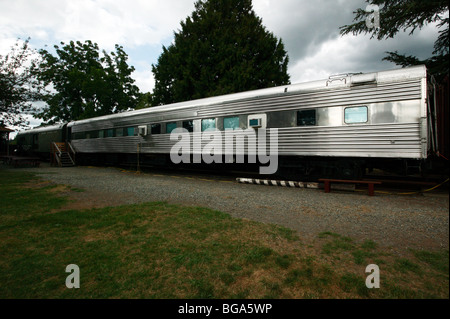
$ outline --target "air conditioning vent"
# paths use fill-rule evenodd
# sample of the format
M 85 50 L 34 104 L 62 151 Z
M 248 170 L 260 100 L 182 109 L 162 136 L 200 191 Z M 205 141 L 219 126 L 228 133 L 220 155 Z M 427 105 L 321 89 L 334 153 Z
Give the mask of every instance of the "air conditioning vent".
M 255 119 L 250 119 L 249 122 L 249 126 L 255 128 L 260 128 L 261 126 L 261 118 L 253 118 Z
M 139 126 L 138 129 L 139 136 L 147 136 L 147 126 Z
M 263 113 L 259 114 L 248 115 L 248 128 L 252 128 L 256 129 L 258 128 L 265 129 L 267 125 L 267 115 Z

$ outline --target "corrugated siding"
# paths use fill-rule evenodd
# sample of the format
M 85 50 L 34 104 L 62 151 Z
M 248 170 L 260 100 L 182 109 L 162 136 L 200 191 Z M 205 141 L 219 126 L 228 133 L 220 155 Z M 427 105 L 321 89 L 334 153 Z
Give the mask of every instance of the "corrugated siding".
M 316 108 L 330 106 L 339 106 L 365 104 L 420 99 L 421 97 L 421 80 L 411 81 L 412 82 L 387 84 L 380 86 L 361 87 L 319 91 L 315 92 L 290 94 L 286 94 L 273 97 L 256 99 L 231 103 L 215 107 L 201 107 L 198 112 L 199 117 L 222 116 L 228 114 L 237 114 L 256 113 L 306 108 Z
M 214 105 L 194 107 L 189 105 L 189 109 L 173 110 L 165 118 L 162 112 L 152 113 L 151 108 L 147 113 L 140 113 L 138 117 L 115 118 L 72 126 L 72 132 L 78 132 L 130 125 L 137 125 L 154 121 L 193 119 L 195 114 L 200 118 L 218 117 L 233 114 L 250 114 L 286 110 L 293 110 L 305 108 L 336 107 L 417 100 L 422 100 L 422 83 L 420 79 L 396 83 L 386 83 L 376 86 L 371 85 L 280 94 Z M 278 143 L 279 155 L 328 156 L 373 157 L 420 158 L 426 157 L 423 145 L 425 136 L 421 136 L 422 129 L 420 117 L 417 121 L 404 123 L 374 124 L 368 124 L 333 126 L 292 127 L 278 129 Z M 141 143 L 141 153 L 169 153 L 176 141 L 170 141 L 170 134 L 160 134 L 144 138 L 138 137 L 123 137 L 81 140 L 74 140 L 73 144 L 78 152 L 127 153 L 136 153 L 138 144 Z M 420 114 L 421 103 L 407 105 L 418 109 L 415 113 Z
M 412 158 L 421 158 L 420 123 L 403 123 L 401 124 L 369 125 L 358 125 L 334 127 L 299 127 L 278 129 L 278 155 L 326 156 L 375 157 Z M 193 135 L 191 134 L 187 144 L 182 144 L 177 141 L 171 141 L 169 134 L 153 135 L 147 140 L 137 137 L 121 137 L 72 141 L 74 146 L 78 152 L 87 152 L 114 153 L 118 152 L 129 153 L 136 153 L 140 142 L 141 153 L 169 153 L 174 145 L 189 145 L 190 153 L 194 153 Z M 225 155 L 225 134 L 221 134 L 219 139 L 202 139 L 201 150 L 207 145 L 211 147 L 221 147 L 221 152 Z M 267 130 L 267 146 L 265 150 L 269 154 L 270 144 L 270 135 L 271 130 Z M 245 131 L 232 134 L 238 136 L 246 136 Z M 245 154 L 248 154 L 247 145 L 247 139 L 245 139 Z M 200 138 L 201 133 L 194 133 L 196 138 Z M 233 143 L 235 148 L 236 138 Z M 255 148 L 258 150 L 258 143 Z
M 417 123 L 401 123 L 403 124 L 375 125 L 365 125 L 334 127 L 329 127 L 325 130 L 319 127 L 280 129 L 278 134 L 279 138 L 278 147 L 280 155 L 338 156 L 363 157 L 396 157 L 421 158 L 421 152 L 420 125 Z
M 246 114 L 268 112 L 306 108 L 313 108 L 352 105 L 386 102 L 413 100 L 421 98 L 421 84 L 420 80 L 406 82 L 385 84 L 377 86 L 365 86 L 348 88 L 330 89 L 325 88 L 319 91 L 298 93 L 288 93 L 267 97 L 257 97 L 229 103 L 215 104 L 200 107 L 190 106 L 186 109 L 168 111 L 168 112 L 160 111 L 156 112 L 149 108 L 147 113 L 141 113 L 135 116 L 120 117 L 75 125 L 72 126 L 72 133 L 80 132 L 118 127 L 135 126 L 152 122 L 173 121 L 185 119 L 192 119 L 222 116 L 232 114 Z

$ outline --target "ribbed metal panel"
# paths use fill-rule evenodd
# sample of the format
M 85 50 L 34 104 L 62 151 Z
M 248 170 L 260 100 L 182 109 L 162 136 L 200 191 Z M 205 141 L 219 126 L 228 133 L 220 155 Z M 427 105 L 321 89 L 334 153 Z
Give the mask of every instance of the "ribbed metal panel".
M 222 116 L 233 114 L 246 114 L 290 110 L 306 108 L 314 108 L 338 106 L 343 106 L 421 99 L 421 80 L 400 83 L 391 83 L 375 86 L 361 86 L 355 87 L 317 90 L 313 92 L 287 93 L 266 97 L 255 97 L 233 102 L 207 105 L 203 106 L 190 105 L 183 109 L 165 111 L 160 109 L 156 110 L 149 108 L 147 112 L 142 112 L 131 116 L 127 113 L 119 114 L 111 118 L 86 121 L 79 124 L 75 123 L 72 127 L 72 133 L 119 127 L 134 126 L 156 122 L 172 121 Z
M 401 124 L 379 125 L 363 125 L 340 127 L 299 127 L 278 129 L 278 155 L 323 156 L 375 157 L 406 158 L 421 158 L 420 127 L 419 123 L 403 123 Z M 170 141 L 170 134 L 162 134 L 146 140 L 138 137 L 121 137 L 72 141 L 77 152 L 90 153 L 136 153 L 139 142 L 142 153 L 170 153 L 171 149 L 179 141 Z M 221 153 L 225 155 L 225 134 L 221 134 L 221 139 L 215 139 L 213 144 L 210 140 L 202 140 L 201 149 L 207 146 L 221 146 Z M 267 130 L 267 147 L 265 151 L 269 155 L 270 140 L 269 135 L 272 130 Z M 192 135 L 191 133 L 189 142 L 190 146 L 190 153 L 194 153 Z M 235 136 L 246 136 L 244 131 L 231 134 Z M 248 155 L 247 140 L 244 139 L 246 144 L 244 153 Z M 201 134 L 196 132 L 194 135 L 199 138 Z M 258 144 L 254 147 L 258 150 Z
M 421 99 L 421 85 L 420 80 L 404 83 L 398 83 L 374 87 L 359 87 L 355 89 L 348 88 L 308 93 L 299 93 L 287 95 L 280 95 L 275 97 L 255 99 L 247 101 L 237 102 L 221 105 L 214 108 L 210 107 L 201 107 L 198 112 L 199 117 L 222 116 L 228 114 L 242 114 L 260 112 L 280 111 L 285 110 L 307 108 L 317 108 L 327 106 L 335 106 L 363 104 Z
M 348 78 L 343 85 L 327 85 L 328 81 L 322 81 L 236 94 L 174 104 L 169 106 L 152 108 L 75 122 L 67 124 L 72 128 L 72 133 L 131 126 L 146 125 L 155 122 L 194 120 L 194 130 L 199 130 L 200 118 L 217 118 L 233 115 L 242 115 L 241 123 L 245 123 L 245 115 L 270 114 L 269 133 L 273 128 L 278 127 L 278 155 L 409 158 L 425 158 L 427 154 L 427 137 L 425 105 L 426 93 L 426 71 L 424 67 L 413 68 L 374 73 L 370 77 L 356 76 Z M 136 153 L 139 145 L 140 153 L 169 153 L 177 141 L 170 141 L 170 134 L 159 134 L 144 137 L 122 137 L 74 140 L 73 145 L 79 153 Z M 366 105 L 368 112 L 367 123 L 348 125 L 345 121 L 345 107 Z M 318 108 L 316 126 L 296 126 L 296 110 L 309 109 Z M 222 138 L 214 144 L 204 140 L 199 148 L 221 146 L 221 152 L 225 154 L 225 135 L 222 130 Z M 194 153 L 192 137 L 202 133 L 191 133 L 189 152 Z M 245 136 L 245 132 L 240 131 L 232 133 L 237 136 Z M 377 79 L 370 83 L 363 82 L 365 78 Z M 270 144 L 267 136 L 267 154 Z M 247 146 L 244 153 L 248 154 Z
M 71 141 L 73 146 L 77 152 L 88 153 L 137 153 L 137 146 L 139 142 L 139 137 L 115 137 L 113 138 L 99 138 L 93 139 L 75 140 Z

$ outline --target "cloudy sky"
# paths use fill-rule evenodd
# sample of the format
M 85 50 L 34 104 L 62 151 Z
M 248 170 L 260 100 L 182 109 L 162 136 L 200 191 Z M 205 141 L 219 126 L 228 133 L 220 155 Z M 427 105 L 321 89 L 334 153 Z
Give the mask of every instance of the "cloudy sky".
M 193 13 L 195 0 L 0 0 L 0 54 L 7 54 L 17 38 L 25 39 L 31 36 L 30 45 L 38 50 L 46 45 L 50 47 L 61 42 L 90 40 L 99 44 L 100 48 L 109 52 L 114 50 L 115 43 L 121 45 L 129 56 L 129 64 L 135 67 L 134 78 L 142 92 L 153 91 L 154 81 L 150 66 L 155 63 L 162 50 L 163 45 L 167 46 L 173 41 L 173 32 L 180 28 L 180 22 Z M 353 35 L 340 36 L 339 27 L 352 22 L 354 9 L 365 8 L 367 4 L 364 0 L 253 0 L 254 11 L 262 20 L 267 29 L 283 40 L 290 59 L 288 70 L 292 83 L 296 83 L 327 78 L 332 74 L 352 72 L 368 72 L 396 68 L 393 64 L 381 60 L 387 51 L 396 51 L 425 58 L 430 56 L 438 33 L 435 25 L 429 25 L 411 36 L 406 33 L 401 33 L 394 39 L 379 41 L 366 35 L 352 36 Z

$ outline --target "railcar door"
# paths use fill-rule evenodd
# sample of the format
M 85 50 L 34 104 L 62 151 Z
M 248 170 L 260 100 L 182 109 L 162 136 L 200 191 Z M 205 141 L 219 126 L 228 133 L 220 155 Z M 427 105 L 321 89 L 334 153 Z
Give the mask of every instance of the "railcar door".
M 62 138 L 61 142 L 63 142 L 67 143 L 71 141 L 71 127 L 67 127 L 69 126 L 66 124 L 64 124 L 62 128 Z
M 39 149 L 39 133 L 34 133 L 32 136 L 32 151 L 35 151 Z
M 70 142 L 72 138 L 71 127 L 67 127 L 66 130 L 66 141 Z

